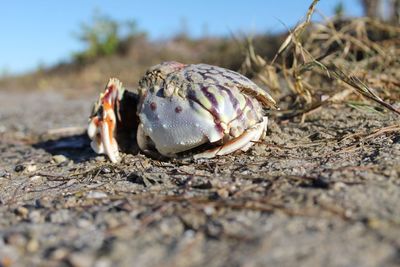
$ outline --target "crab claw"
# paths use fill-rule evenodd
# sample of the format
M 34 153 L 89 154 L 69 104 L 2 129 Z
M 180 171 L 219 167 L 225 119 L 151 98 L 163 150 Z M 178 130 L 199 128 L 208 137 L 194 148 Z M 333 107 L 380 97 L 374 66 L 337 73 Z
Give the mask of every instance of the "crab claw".
M 112 78 L 109 81 L 106 87 L 105 92 L 100 95 L 99 99 L 95 104 L 91 115 L 89 119 L 89 123 L 87 131 L 89 138 L 92 140 L 91 145 L 92 149 L 97 153 L 102 154 L 106 154 L 113 163 L 118 162 L 120 158 L 119 155 L 118 144 L 115 138 L 116 134 L 117 116 L 119 117 L 119 103 L 122 97 L 124 90 L 121 83 L 118 79 Z

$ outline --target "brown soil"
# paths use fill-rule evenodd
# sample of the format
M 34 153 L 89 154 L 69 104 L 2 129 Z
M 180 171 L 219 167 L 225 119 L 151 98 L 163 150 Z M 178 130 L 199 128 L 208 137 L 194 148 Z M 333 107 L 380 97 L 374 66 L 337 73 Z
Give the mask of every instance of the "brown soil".
M 245 153 L 194 162 L 160 161 L 150 159 L 142 155 L 123 155 L 122 163 L 112 164 L 104 157 L 95 155 L 90 149 L 84 129 L 94 96 L 77 98 L 52 92 L 20 93 L 0 90 L 0 266 L 243 266 L 398 266 L 400 262 L 400 129 L 397 116 L 385 112 L 369 112 L 353 109 L 343 104 L 321 108 L 307 116 L 304 122 L 271 120 L 266 140 Z

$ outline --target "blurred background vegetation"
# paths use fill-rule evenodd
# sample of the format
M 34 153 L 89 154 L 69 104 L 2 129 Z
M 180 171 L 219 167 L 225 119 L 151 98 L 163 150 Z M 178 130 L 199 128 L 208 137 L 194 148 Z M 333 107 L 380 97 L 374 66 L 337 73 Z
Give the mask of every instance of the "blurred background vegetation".
M 253 71 L 242 67 L 249 55 L 249 47 L 264 62 L 271 62 L 288 33 L 268 34 L 258 34 L 251 36 L 246 36 L 233 33 L 231 37 L 211 37 L 206 34 L 201 38 L 191 38 L 184 20 L 182 20 L 181 31 L 168 39 L 155 41 L 149 39 L 145 31 L 141 30 L 134 19 L 127 21 L 120 21 L 110 18 L 99 10 L 95 10 L 89 23 L 82 23 L 72 36 L 84 45 L 83 51 L 77 51 L 71 55 L 71 59 L 49 67 L 39 65 L 36 71 L 18 76 L 11 76 L 6 67 L 1 72 L 0 87 L 13 89 L 36 88 L 43 90 L 55 88 L 59 90 L 75 88 L 79 88 L 81 92 L 91 92 L 96 89 L 102 88 L 108 77 L 115 76 L 121 79 L 129 87 L 135 87 L 140 77 L 149 66 L 168 60 L 173 60 L 188 63 L 194 63 L 203 62 L 241 71 L 251 77 L 257 74 Z M 400 0 L 360 0 L 365 16 L 389 25 L 399 26 Z M 349 24 L 350 19 L 345 17 L 346 11 L 343 4 L 338 4 L 335 8 L 335 17 L 330 22 L 337 31 Z M 377 28 L 365 28 L 372 41 L 393 38 L 387 31 L 381 31 Z M 308 39 L 310 33 L 305 31 L 301 37 L 303 41 Z M 290 63 L 292 57 L 288 56 L 286 60 Z M 349 34 L 355 36 L 355 32 Z

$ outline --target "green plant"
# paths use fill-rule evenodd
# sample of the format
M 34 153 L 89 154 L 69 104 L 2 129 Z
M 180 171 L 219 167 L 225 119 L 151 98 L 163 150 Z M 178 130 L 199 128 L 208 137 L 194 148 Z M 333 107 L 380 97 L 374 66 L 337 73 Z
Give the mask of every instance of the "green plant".
M 92 60 L 96 58 L 115 54 L 118 52 L 119 46 L 123 38 L 127 36 L 130 37 L 134 36 L 138 34 L 136 21 L 129 20 L 131 21 L 120 22 L 115 20 L 108 16 L 103 14 L 97 10 L 96 10 L 93 15 L 92 19 L 90 23 L 81 23 L 79 33 L 75 34 L 78 40 L 84 43 L 86 47 L 84 51 L 75 53 L 74 58 L 77 62 L 81 63 Z M 125 31 L 125 36 L 122 35 L 123 31 Z
M 334 12 L 336 19 L 342 19 L 344 17 L 345 13 L 345 7 L 342 1 L 338 3 L 337 3 L 335 7 L 334 8 Z

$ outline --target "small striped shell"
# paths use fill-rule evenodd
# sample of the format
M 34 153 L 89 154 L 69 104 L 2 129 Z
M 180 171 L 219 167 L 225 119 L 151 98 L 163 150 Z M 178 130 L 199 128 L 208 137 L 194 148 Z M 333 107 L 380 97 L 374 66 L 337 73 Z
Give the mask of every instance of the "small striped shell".
M 159 153 L 168 156 L 172 156 L 180 152 L 186 151 L 203 144 L 218 142 L 222 143 L 239 136 L 247 129 L 263 120 L 263 115 L 261 103 L 275 104 L 271 97 L 249 79 L 233 71 L 218 67 L 204 64 L 186 65 L 176 62 L 165 62 L 151 68 L 140 82 L 141 103 L 139 104 L 138 113 L 144 133 L 151 139 Z

